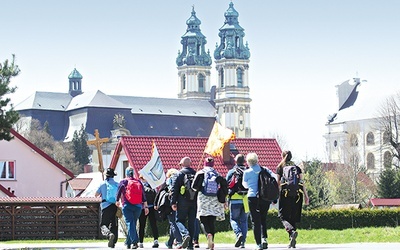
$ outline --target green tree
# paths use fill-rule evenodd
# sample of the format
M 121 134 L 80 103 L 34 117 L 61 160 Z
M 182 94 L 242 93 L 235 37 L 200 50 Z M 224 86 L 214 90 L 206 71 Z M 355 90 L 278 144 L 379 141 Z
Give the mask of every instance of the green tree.
M 82 168 L 82 173 L 83 171 L 83 166 L 89 163 L 89 157 L 91 153 L 90 150 L 89 146 L 87 144 L 88 139 L 88 135 L 85 130 L 85 129 L 82 123 L 80 131 L 75 131 L 74 133 L 72 142 L 73 144 L 73 148 L 75 155 L 75 161 L 79 163 L 80 164 Z
M 318 159 L 314 159 L 310 161 L 303 162 L 305 174 L 304 175 L 307 191 L 310 198 L 310 204 L 305 208 L 310 209 L 325 207 L 330 206 L 330 191 L 327 178 L 326 177 L 322 162 Z
M 379 177 L 378 186 L 378 196 L 382 198 L 400 198 L 400 171 L 396 169 L 390 168 L 385 168 L 381 173 Z
M 15 92 L 16 87 L 10 87 L 11 78 L 17 76 L 20 71 L 17 65 L 14 65 L 15 55 L 13 55 L 12 61 L 5 60 L 3 64 L 0 63 L 0 140 L 5 140 L 9 141 L 12 139 L 12 135 L 10 134 L 10 130 L 14 124 L 18 121 L 19 117 L 18 112 L 13 109 L 13 105 L 10 103 L 11 99 L 7 97 L 5 99 L 5 95 L 11 94 Z

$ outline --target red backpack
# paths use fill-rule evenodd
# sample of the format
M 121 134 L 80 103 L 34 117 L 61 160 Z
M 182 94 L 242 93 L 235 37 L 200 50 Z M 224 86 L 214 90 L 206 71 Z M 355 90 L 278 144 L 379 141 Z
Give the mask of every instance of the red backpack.
M 129 179 L 126 188 L 125 197 L 128 202 L 134 205 L 141 204 L 142 204 L 143 187 L 142 183 L 138 180 L 134 179 Z

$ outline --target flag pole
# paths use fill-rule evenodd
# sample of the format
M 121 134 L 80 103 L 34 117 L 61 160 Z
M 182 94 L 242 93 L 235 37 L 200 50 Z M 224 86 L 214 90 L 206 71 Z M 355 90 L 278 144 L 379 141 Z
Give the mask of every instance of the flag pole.
M 197 167 L 196 171 L 200 168 L 204 159 L 205 154 L 204 150 L 202 156 L 200 159 L 200 161 Z

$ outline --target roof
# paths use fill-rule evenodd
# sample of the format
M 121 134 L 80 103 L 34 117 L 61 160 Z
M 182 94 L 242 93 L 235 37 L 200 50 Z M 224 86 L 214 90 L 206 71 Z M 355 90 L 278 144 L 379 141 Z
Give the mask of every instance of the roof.
M 23 101 L 15 106 L 15 110 L 26 110 L 33 109 L 46 110 L 61 111 L 65 111 L 72 99 L 72 97 L 67 93 L 42 92 L 37 91 L 33 94 Z
M 160 137 L 138 136 L 122 136 L 117 145 L 110 166 L 111 168 L 115 168 L 122 150 L 122 148 L 131 166 L 138 171 L 147 164 L 151 157 L 152 151 L 152 142 L 154 141 L 156 145 L 165 171 L 171 168 L 179 168 L 178 164 L 181 159 L 186 156 L 190 157 L 192 161 L 192 167 L 196 169 L 200 168 L 203 163 L 202 159 L 205 157 L 204 152 L 208 137 Z M 233 154 L 241 153 L 245 155 L 250 152 L 254 152 L 258 154 L 260 166 L 266 166 L 275 172 L 277 166 L 281 159 L 281 150 L 276 140 L 263 138 L 262 139 L 250 138 L 238 138 L 230 142 L 231 152 L 236 151 Z M 228 170 L 232 168 L 234 164 L 233 155 L 228 163 L 224 163 L 222 157 L 216 157 L 214 167 L 221 175 L 226 176 Z
M 72 71 L 68 77 L 70 79 L 81 79 L 83 78 L 81 74 L 76 70 L 76 69 L 75 67 L 73 71 Z
M 6 195 L 10 197 L 16 197 L 15 194 L 8 189 L 4 187 L 4 186 L 0 184 L 0 191 L 4 193 Z
M 11 130 L 11 134 L 15 137 L 17 138 L 24 143 L 34 151 L 41 156 L 51 163 L 53 165 L 58 168 L 67 175 L 72 178 L 74 175 L 72 172 L 60 164 L 44 152 L 33 144 L 20 134 L 14 130 L 12 128 Z
M 400 206 L 400 198 L 372 198 L 370 201 L 371 205 L 374 206 Z
M 37 204 L 58 203 L 68 203 L 68 205 L 87 203 L 99 203 L 101 202 L 101 198 L 93 197 L 76 197 L 72 198 L 62 197 L 20 197 L 22 198 L 16 197 L 4 197 L 6 198 L 1 197 L 0 200 L 0 204 L 8 204 L 12 203 L 23 204 Z
M 68 183 L 74 191 L 75 190 L 85 190 L 89 185 L 92 180 L 92 178 L 75 178 L 73 179 L 68 181 Z
M 97 107 L 118 108 L 131 108 L 126 105 L 125 105 L 109 96 L 98 90 L 96 91 L 90 92 L 86 92 L 82 94 L 78 95 L 72 99 L 71 103 L 68 106 L 67 111 L 86 107 Z
M 361 209 L 361 207 L 362 209 L 361 204 L 334 204 L 336 205 L 332 205 L 332 209 L 353 209 L 351 208 L 357 209 Z

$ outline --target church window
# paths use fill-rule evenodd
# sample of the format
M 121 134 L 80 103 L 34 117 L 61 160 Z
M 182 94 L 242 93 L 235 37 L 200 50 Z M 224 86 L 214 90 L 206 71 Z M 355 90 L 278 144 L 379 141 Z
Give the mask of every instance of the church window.
M 366 141 L 367 145 L 373 145 L 375 144 L 374 135 L 372 132 L 369 132 L 367 135 L 367 143 Z
M 359 146 L 358 145 L 358 139 L 356 135 L 354 134 L 353 133 L 350 137 L 350 146 L 355 147 Z
M 197 51 L 196 55 L 200 55 L 200 44 L 198 44 L 197 47 Z
M 220 82 L 220 87 L 223 88 L 224 86 L 224 71 L 222 67 L 219 72 Z
M 15 165 L 15 161 L 5 161 L 1 160 L 0 163 L 0 181 L 1 179 L 10 180 L 14 180 L 15 178 L 15 171 L 16 173 Z
M 368 153 L 367 156 L 367 168 L 370 169 L 374 169 L 375 167 L 375 158 L 373 153 Z
M 182 89 L 186 89 L 186 75 L 182 75 Z
M 240 68 L 238 68 L 237 71 L 237 86 L 239 87 L 243 87 L 243 70 Z
M 383 143 L 386 144 L 390 143 L 390 133 L 386 131 L 384 132 L 383 133 Z
M 387 150 L 384 154 L 384 167 L 389 168 L 391 167 L 392 163 L 392 154 L 388 151 Z
M 239 48 L 239 37 L 235 37 L 235 44 L 236 48 Z
M 198 77 L 198 84 L 199 92 L 205 92 L 204 86 L 205 76 L 203 74 L 199 74 Z

